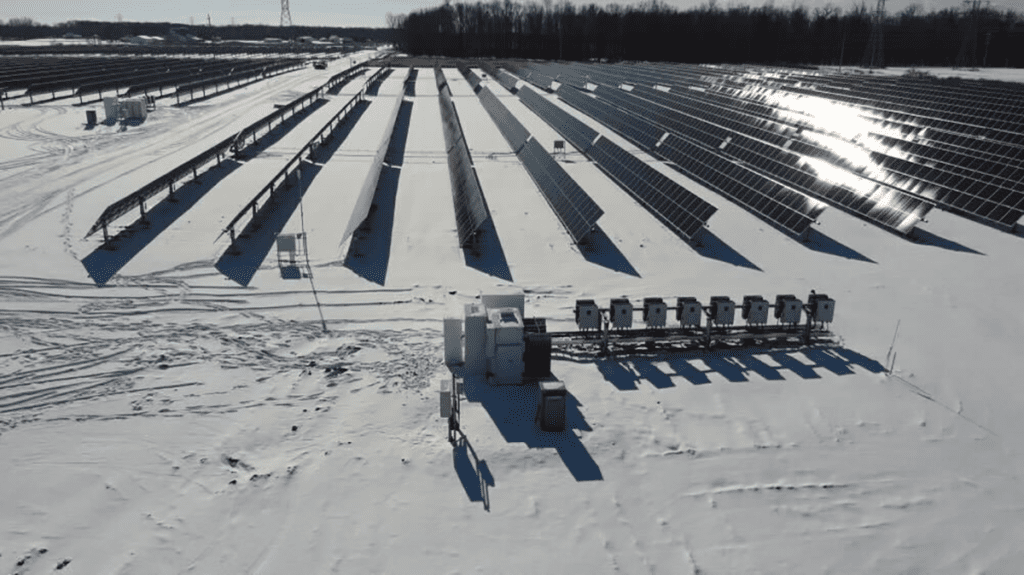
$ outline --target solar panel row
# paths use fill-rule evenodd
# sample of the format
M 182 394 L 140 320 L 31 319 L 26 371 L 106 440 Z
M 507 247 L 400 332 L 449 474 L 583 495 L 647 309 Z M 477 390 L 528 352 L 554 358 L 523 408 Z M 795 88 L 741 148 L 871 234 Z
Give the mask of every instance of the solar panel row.
M 668 178 L 641 160 L 605 138 L 601 138 L 589 149 L 588 153 L 600 167 L 622 185 L 626 190 L 666 226 L 686 241 L 695 240 L 707 221 L 718 209 Z
M 670 84 L 678 97 L 697 96 L 720 107 L 742 112 L 751 122 L 780 131 L 797 131 L 789 150 L 809 155 L 823 150 L 808 144 L 809 137 L 834 143 L 836 136 L 844 140 L 839 146 L 856 150 L 862 164 L 870 163 L 870 169 L 860 168 L 860 172 L 936 203 L 939 207 L 1003 230 L 1011 230 L 1024 213 L 1024 169 L 1016 159 L 1024 153 L 1023 148 L 997 139 L 991 128 L 963 123 L 965 119 L 1004 114 L 1001 121 L 1013 123 L 1007 104 L 999 114 L 989 111 L 959 114 L 958 121 L 950 121 L 949 104 L 933 105 L 934 91 L 951 92 L 965 83 L 951 85 L 934 80 L 886 79 L 855 80 L 842 77 L 784 72 L 796 78 L 780 84 L 776 75 L 745 73 L 740 80 L 722 71 L 687 72 L 688 66 L 657 66 L 649 80 Z M 892 89 L 907 89 L 907 83 L 920 87 L 923 93 L 916 105 L 894 113 L 892 108 L 907 98 L 879 98 Z M 1002 99 L 1024 93 L 1018 88 L 1003 88 Z M 971 98 L 982 97 L 977 86 L 966 90 Z M 687 91 L 696 84 L 701 84 L 703 92 Z M 833 158 L 833 162 L 849 164 L 846 158 Z M 963 100 L 961 96 L 941 98 L 946 101 Z M 876 93 L 863 94 L 869 84 Z M 835 134 L 836 123 L 845 134 Z M 851 128 L 859 129 L 861 133 L 848 133 Z M 641 73 L 633 69 L 631 78 Z
M 483 87 L 477 93 L 481 103 L 508 142 L 513 151 L 517 152 L 526 142 L 530 134 L 489 89 Z
M 668 178 L 641 160 L 605 138 L 598 139 L 597 132 L 529 88 L 524 86 L 518 93 L 524 103 L 592 160 L 635 199 L 670 229 L 686 241 L 692 241 L 717 209 Z
M 490 214 L 478 180 L 464 136 L 458 114 L 451 97 L 450 89 L 441 70 L 438 66 L 435 70 L 435 75 L 438 86 L 443 132 L 445 140 L 459 240 L 462 247 L 471 247 Z
M 771 180 L 749 168 L 676 135 L 670 134 L 647 120 L 640 114 L 618 108 L 606 102 L 597 100 L 572 88 L 561 86 L 557 92 L 559 97 L 622 135 L 647 151 L 672 161 L 676 169 L 692 179 L 725 196 L 787 233 L 799 238 L 804 237 L 810 226 L 824 208 L 824 204 Z
M 588 235 L 595 229 L 597 221 L 603 212 L 578 184 L 567 174 L 538 142 L 531 137 L 519 151 L 517 155 L 570 235 L 577 244 L 583 243 Z
M 526 106 L 552 126 L 575 147 L 585 153 L 597 137 L 598 133 L 587 125 L 568 114 L 527 86 L 523 86 L 517 94 Z
M 576 244 L 583 243 L 595 226 L 603 211 L 545 150 L 487 87 L 479 84 L 479 78 L 466 67 L 460 67 L 463 73 L 472 84 L 475 77 L 477 84 L 476 93 L 481 103 L 526 169 L 551 207 Z
M 600 86 L 595 92 L 599 97 L 608 99 L 621 107 L 643 113 L 668 130 L 738 159 L 798 190 L 843 208 L 885 228 L 903 234 L 909 233 L 930 208 L 929 204 L 883 183 L 866 179 L 830 164 L 828 154 L 810 146 L 805 146 L 804 155 L 788 150 L 792 140 L 721 113 L 703 104 L 692 104 L 687 94 L 677 95 L 635 84 L 629 92 L 616 88 L 602 72 L 590 78 Z

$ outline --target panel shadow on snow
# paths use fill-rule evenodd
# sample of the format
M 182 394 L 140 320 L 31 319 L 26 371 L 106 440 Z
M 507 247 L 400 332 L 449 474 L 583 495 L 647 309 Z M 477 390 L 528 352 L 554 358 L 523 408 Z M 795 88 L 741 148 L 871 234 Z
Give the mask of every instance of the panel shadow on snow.
M 477 240 L 472 248 L 463 248 L 464 261 L 467 266 L 492 276 L 508 281 L 513 281 L 512 275 L 496 229 L 493 222 L 492 218 L 488 218 L 481 226 Z
M 806 247 L 812 250 L 845 258 L 870 263 L 878 263 L 873 260 L 811 227 L 808 231 L 807 239 L 803 243 Z
M 147 212 L 145 222 L 141 217 L 110 238 L 109 242 L 99 247 L 81 260 L 89 275 L 97 285 L 104 285 L 143 249 L 209 192 L 213 187 L 242 164 L 232 160 L 224 160 L 219 167 L 214 167 L 204 173 L 198 178 L 178 188 L 172 196 L 165 196 L 160 202 Z
M 401 105 L 395 124 L 394 131 L 385 158 L 385 164 L 382 168 L 368 216 L 353 234 L 343 265 L 361 277 L 382 286 L 385 284 L 390 258 L 396 201 L 405 148 L 409 130 L 412 106 L 411 102 L 405 101 Z
M 481 404 L 507 442 L 524 442 L 528 448 L 555 448 L 567 469 L 577 481 L 603 480 L 600 468 L 573 430 L 592 431 L 579 409 L 581 403 L 569 392 L 566 397 L 565 430 L 561 432 L 546 432 L 541 430 L 535 420 L 539 389 L 531 385 L 492 385 L 483 380 L 476 381 L 466 380 L 465 385 L 466 401 Z
M 275 191 L 270 199 L 266 201 L 237 237 L 231 247 L 225 251 L 215 266 L 218 271 L 242 286 L 247 286 L 263 263 L 278 235 L 295 211 L 308 188 L 308 184 L 323 167 L 304 160 L 299 171 L 288 179 L 288 183 Z
M 918 227 L 911 232 L 909 238 L 916 243 L 933 246 L 949 250 L 975 254 L 980 255 L 984 254 L 973 249 Z
M 590 262 L 618 272 L 636 277 L 641 276 L 615 244 L 600 227 L 596 227 L 593 231 L 586 236 L 585 242 L 579 244 L 580 250 L 586 260 Z
M 765 347 L 743 347 L 677 351 L 668 350 L 606 357 L 587 356 L 582 354 L 559 356 L 558 360 L 567 360 L 580 363 L 593 362 L 605 380 L 621 391 L 637 390 L 640 385 L 650 385 L 659 389 L 674 387 L 672 376 L 680 376 L 693 385 L 711 384 L 710 374 L 715 374 L 732 383 L 750 382 L 751 376 L 772 382 L 785 380 L 795 376 L 804 379 L 821 379 L 818 371 L 823 369 L 840 376 L 853 375 L 855 365 L 872 373 L 882 373 L 885 369 L 880 363 L 845 347 L 825 346 L 769 348 Z M 666 364 L 670 371 L 664 371 L 657 363 Z
M 706 228 L 704 228 L 697 237 L 697 241 L 691 244 L 695 251 L 702 256 L 707 258 L 714 259 L 740 267 L 751 269 L 758 271 L 764 271 L 723 241 L 716 235 Z
M 165 197 L 147 213 L 146 223 L 140 218 L 112 237 L 109 245 L 97 249 L 81 261 L 96 285 L 103 285 L 184 213 L 191 208 L 218 183 L 244 164 L 232 159 L 225 159 L 220 164 L 201 173 L 198 178 L 183 185 L 175 191 L 175 198 Z M 327 102 L 321 98 L 276 126 L 256 141 L 241 149 L 236 157 L 242 159 L 253 157 L 277 142 L 299 123 Z M 364 111 L 354 108 L 355 118 Z

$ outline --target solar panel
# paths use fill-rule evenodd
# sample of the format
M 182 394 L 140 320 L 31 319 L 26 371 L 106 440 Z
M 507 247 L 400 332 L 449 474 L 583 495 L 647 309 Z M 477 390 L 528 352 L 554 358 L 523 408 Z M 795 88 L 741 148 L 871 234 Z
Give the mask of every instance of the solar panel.
M 611 111 L 604 102 L 599 101 L 573 88 L 566 86 L 562 86 L 556 92 L 560 98 L 582 112 L 598 120 L 618 133 L 622 134 L 642 148 L 647 149 L 653 148 L 665 133 L 664 129 L 660 128 L 649 122 L 635 122 L 628 117 Z
M 635 85 L 631 93 L 700 118 L 720 128 L 745 134 L 749 139 L 733 138 L 724 153 L 744 154 L 766 172 L 902 234 L 933 205 L 1008 232 L 1024 214 L 1024 128 L 1024 89 L 1009 83 L 924 78 L 849 76 L 799 70 L 728 66 L 715 67 L 656 64 L 589 65 L 530 65 L 541 73 L 600 80 L 611 90 L 623 82 Z M 842 185 L 836 185 L 829 176 L 841 176 Z
M 606 138 L 600 138 L 588 151 L 588 155 L 605 171 L 666 226 L 686 241 L 692 241 L 717 209 L 659 172 L 632 154 L 624 150 Z
M 585 239 L 596 226 L 597 221 L 603 213 L 601 209 L 557 163 L 535 139 L 530 138 L 517 154 L 522 163 L 565 228 L 576 243 L 583 243 Z
M 556 93 L 571 104 L 582 104 L 578 108 L 647 151 L 673 161 L 675 169 L 712 190 L 729 198 L 786 233 L 799 238 L 804 236 L 812 223 L 824 209 L 824 204 L 767 178 L 750 169 L 673 134 L 669 134 L 637 114 L 623 110 L 564 86 Z
M 450 90 L 439 67 L 434 70 L 438 88 L 443 130 L 445 140 L 460 246 L 465 247 L 471 246 L 481 228 L 490 216 L 489 211 L 478 180 L 451 95 Z
M 548 101 L 542 96 L 527 86 L 523 86 L 517 94 L 526 106 L 552 126 L 575 147 L 581 151 L 585 152 L 597 137 L 597 132 Z
M 603 211 L 569 175 L 562 169 L 487 87 L 480 86 L 477 92 L 478 98 L 524 166 L 563 225 L 576 243 L 582 243 L 594 228 Z
M 524 86 L 518 94 L 525 104 L 592 160 L 607 174 L 657 218 L 686 241 L 691 241 L 715 211 L 714 207 L 665 176 L 641 160 L 605 138 L 598 139 L 597 132 L 529 88 Z
M 517 86 L 519 79 L 504 70 L 498 70 L 491 67 L 492 69 L 491 73 L 493 78 L 494 78 L 506 89 L 513 93 L 517 92 Z
M 530 134 L 487 87 L 481 87 L 477 94 L 481 103 L 508 142 L 513 151 L 518 151 L 526 142 Z
M 677 101 L 669 102 L 671 97 L 657 90 L 635 88 L 631 94 L 603 83 L 596 92 L 600 98 L 605 98 L 619 106 L 638 113 L 644 113 L 660 126 L 673 133 L 684 136 L 712 149 L 717 149 L 792 187 L 858 215 L 886 229 L 902 234 L 909 234 L 930 208 L 929 204 L 894 187 L 863 178 L 840 168 L 820 157 L 801 156 L 750 135 L 751 132 L 760 135 L 758 128 L 716 117 L 717 123 L 705 119 L 709 114 L 691 110 L 685 112 L 678 110 L 684 106 Z

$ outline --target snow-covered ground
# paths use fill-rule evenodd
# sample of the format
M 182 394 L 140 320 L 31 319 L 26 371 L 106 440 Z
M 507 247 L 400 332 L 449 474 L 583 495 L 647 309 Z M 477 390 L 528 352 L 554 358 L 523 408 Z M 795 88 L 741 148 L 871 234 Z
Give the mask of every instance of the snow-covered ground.
M 329 70 L 289 73 L 183 108 L 162 106 L 139 126 L 85 126 L 84 109 L 59 102 L 0 113 L 0 572 L 19 573 L 629 573 L 1018 573 L 1024 562 L 1024 425 L 1019 356 L 1024 340 L 1024 308 L 1020 304 L 1022 239 L 936 210 L 929 217 L 930 244 L 905 241 L 832 208 L 824 213 L 810 246 L 790 240 L 743 210 L 641 153 L 660 170 L 717 206 L 705 247 L 695 250 L 673 235 L 574 149 L 560 162 L 606 212 L 598 224 L 608 240 L 592 253 L 578 251 L 458 71 L 445 70 L 500 240 L 477 262 L 459 251 L 433 70 L 422 69 L 396 125 L 404 153 L 391 157 L 373 230 L 341 244 L 339 239 L 405 78 L 404 68 L 387 78 L 304 182 L 305 196 L 282 230 L 307 233 L 312 278 L 283 279 L 273 249 L 247 288 L 224 277 L 213 266 L 228 245 L 221 228 L 362 84 L 359 79 L 269 140 L 255 156 L 206 175 L 208 191 L 124 265 L 105 287 L 96 287 L 82 263 L 100 246 L 97 237 L 82 238 L 105 206 L 339 72 L 348 62 L 335 61 Z M 461 410 L 468 443 L 450 446 L 430 379 L 448 373 L 442 362 L 441 317 L 482 293 L 510 285 L 527 291 L 527 316 L 548 317 L 551 329 L 570 328 L 575 298 L 709 296 L 825 292 L 837 300 L 837 345 L 821 349 L 642 355 L 601 359 L 559 353 L 551 368 L 571 392 L 566 433 L 542 433 L 532 425 L 536 390 L 524 387 L 473 388 Z M 546 147 L 556 133 L 494 82 L 488 85 Z M 636 149 L 591 121 L 600 132 L 632 151 Z M 894 354 L 895 372 L 886 376 L 882 365 Z M 329 331 L 323 332 L 312 283 Z

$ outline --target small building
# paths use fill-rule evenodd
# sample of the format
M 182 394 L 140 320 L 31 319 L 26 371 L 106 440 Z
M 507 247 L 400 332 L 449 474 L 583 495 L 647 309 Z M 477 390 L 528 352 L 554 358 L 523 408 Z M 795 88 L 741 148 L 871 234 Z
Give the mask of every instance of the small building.
M 137 35 L 132 36 L 128 36 L 121 38 L 122 42 L 137 45 L 156 45 L 164 43 L 164 38 L 159 36 Z

